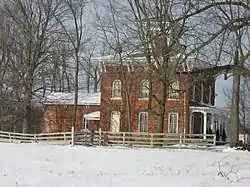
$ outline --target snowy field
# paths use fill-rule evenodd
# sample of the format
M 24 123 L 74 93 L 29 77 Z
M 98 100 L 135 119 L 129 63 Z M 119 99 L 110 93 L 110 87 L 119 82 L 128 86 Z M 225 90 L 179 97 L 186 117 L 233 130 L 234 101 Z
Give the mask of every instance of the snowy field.
M 226 187 L 230 186 L 237 187 L 249 187 L 250 179 L 250 152 L 211 152 L 207 151 L 177 150 L 166 150 L 103 148 L 94 148 L 45 145 L 33 144 L 20 144 L 0 143 L 1 154 L 0 155 L 1 164 L 0 169 L 0 186 L 3 187 L 190 187 Z

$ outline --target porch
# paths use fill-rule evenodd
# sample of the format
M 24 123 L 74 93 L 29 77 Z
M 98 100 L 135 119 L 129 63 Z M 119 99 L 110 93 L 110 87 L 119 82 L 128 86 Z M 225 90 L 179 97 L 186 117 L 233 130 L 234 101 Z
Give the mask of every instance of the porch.
M 86 130 L 97 130 L 99 129 L 100 115 L 100 111 L 96 111 L 88 114 L 83 115 L 83 128 L 81 129 Z
M 229 111 L 225 109 L 213 106 L 190 106 L 189 109 L 190 113 L 189 114 L 189 133 L 192 134 L 204 134 L 202 135 L 211 134 L 217 134 L 217 141 L 225 141 L 225 134 L 227 138 L 228 137 L 228 133 L 229 127 L 228 129 L 229 115 Z M 206 136 L 203 136 L 204 139 L 206 139 Z

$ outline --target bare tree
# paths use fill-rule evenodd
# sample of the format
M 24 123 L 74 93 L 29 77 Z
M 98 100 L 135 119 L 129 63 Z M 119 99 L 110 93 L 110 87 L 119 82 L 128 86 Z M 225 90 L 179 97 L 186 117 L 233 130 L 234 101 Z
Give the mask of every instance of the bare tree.
M 242 50 L 242 39 L 240 35 L 242 31 L 249 26 L 249 18 L 247 14 L 238 14 L 235 10 L 239 12 L 249 12 L 249 7 L 247 1 L 243 2 L 227 1 L 208 1 L 204 2 L 196 1 L 173 1 L 159 0 L 147 1 L 128 0 L 124 3 L 113 0 L 109 0 L 107 4 L 111 5 L 109 11 L 110 17 L 105 17 L 110 23 L 106 25 L 102 24 L 102 31 L 104 31 L 104 39 L 109 42 L 114 51 L 116 50 L 115 44 L 124 46 L 128 45 L 138 49 L 145 55 L 147 65 L 150 69 L 155 80 L 151 80 L 151 85 L 158 81 L 160 94 L 155 95 L 151 90 L 148 105 L 148 112 L 157 119 L 157 132 L 163 132 L 163 128 L 166 106 L 166 99 L 171 89 L 171 85 L 180 77 L 179 73 L 181 72 L 193 81 L 198 81 L 211 78 L 224 73 L 226 79 L 229 73 L 234 73 L 235 75 L 244 74 L 249 74 L 249 70 L 244 68 L 243 64 L 249 56 L 248 49 Z M 198 57 L 205 61 L 207 65 L 197 70 L 191 72 L 187 72 L 187 62 L 189 57 L 195 55 L 194 61 L 199 63 Z M 233 40 L 238 41 L 237 48 L 231 48 L 231 51 L 225 50 L 228 44 L 227 40 Z M 139 38 L 139 41 L 131 40 L 132 37 L 128 39 L 128 31 Z M 151 104 L 157 102 L 157 109 L 153 110 Z M 238 111 L 235 107 L 232 116 L 236 116 Z M 237 141 L 237 136 L 232 136 L 236 138 L 231 138 L 233 142 Z M 214 46 L 218 47 L 215 55 Z M 237 121 L 237 118 L 230 118 L 232 120 Z M 231 64 L 233 58 L 236 60 Z M 125 38 L 120 36 L 125 34 Z M 133 26 L 132 22 L 137 24 Z M 122 21 L 123 27 L 120 26 Z M 110 40 L 111 36 L 113 40 Z
M 54 33 L 59 31 L 53 15 L 58 9 L 58 1 L 52 0 L 48 0 L 44 1 L 40 0 L 15 0 L 5 1 L 1 1 L 1 2 L 1 9 L 6 19 L 2 30 L 4 34 L 2 36 L 3 45 L 1 45 L 1 49 L 8 59 L 9 75 L 12 74 L 13 76 L 12 88 L 15 89 L 15 94 L 20 106 L 22 106 L 22 116 L 21 114 L 22 122 L 22 131 L 25 133 L 30 132 L 32 111 L 32 100 L 34 91 L 40 89 L 35 87 L 36 81 L 40 78 L 37 76 L 51 54 L 51 48 L 57 39 L 52 37 Z
M 63 33 L 62 33 L 68 41 L 72 49 L 74 62 L 75 66 L 74 68 L 75 74 L 74 79 L 74 90 L 75 94 L 74 103 L 73 120 L 72 125 L 73 130 L 74 130 L 76 126 L 76 122 L 78 103 L 78 93 L 79 89 L 78 82 L 79 71 L 81 52 L 83 49 L 83 28 L 84 24 L 83 22 L 84 10 L 84 6 L 85 4 L 83 0 L 75 1 L 77 0 L 62 0 L 62 4 L 61 8 L 64 12 L 59 14 L 54 14 L 54 16 L 59 24 L 60 24 L 63 31 Z
M 87 45 L 86 48 L 88 48 L 86 53 L 82 59 L 81 64 L 80 62 L 81 67 L 85 73 L 86 79 L 86 86 L 88 94 L 92 89 L 91 88 L 93 85 L 93 90 L 94 92 L 98 92 L 99 82 L 100 84 L 101 77 L 99 69 L 99 64 L 96 63 L 92 61 L 92 59 L 97 53 L 97 42 L 96 40 L 93 44 L 91 41 L 90 45 Z

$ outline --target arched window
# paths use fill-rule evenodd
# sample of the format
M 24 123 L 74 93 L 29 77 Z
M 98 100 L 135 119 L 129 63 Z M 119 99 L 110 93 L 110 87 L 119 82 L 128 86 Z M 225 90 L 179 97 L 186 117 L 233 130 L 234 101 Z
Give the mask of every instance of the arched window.
M 149 81 L 145 79 L 141 81 L 140 86 L 140 98 L 148 98 L 149 94 Z
M 112 98 L 121 98 L 121 81 L 119 80 L 115 80 L 113 81 L 112 92 Z
M 170 85 L 169 92 L 169 98 L 172 99 L 178 99 L 179 97 L 180 88 L 179 85 L 179 81 L 178 80 L 174 82 Z

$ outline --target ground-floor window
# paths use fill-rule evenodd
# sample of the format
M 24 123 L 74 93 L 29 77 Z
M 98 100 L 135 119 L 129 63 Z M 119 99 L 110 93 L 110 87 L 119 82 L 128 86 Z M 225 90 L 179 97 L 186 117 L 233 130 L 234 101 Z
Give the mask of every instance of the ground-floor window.
M 138 127 L 139 131 L 140 132 L 148 132 L 148 113 L 146 112 L 142 112 L 140 113 L 139 114 L 139 129 Z
M 118 111 L 113 111 L 111 112 L 110 127 L 110 131 L 113 132 L 119 132 L 120 130 L 120 112 Z
M 169 113 L 168 116 L 168 133 L 178 133 L 178 113 Z
M 84 117 L 83 124 L 83 129 L 89 129 L 89 120 L 88 120 L 85 118 Z

